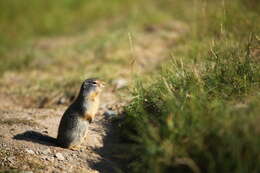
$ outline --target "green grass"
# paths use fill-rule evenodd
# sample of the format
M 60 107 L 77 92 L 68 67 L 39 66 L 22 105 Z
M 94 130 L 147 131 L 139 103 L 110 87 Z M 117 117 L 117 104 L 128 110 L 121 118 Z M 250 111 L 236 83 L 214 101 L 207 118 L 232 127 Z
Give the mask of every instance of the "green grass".
M 204 65 L 199 69 L 183 60 L 174 60 L 162 70 L 161 74 L 151 86 L 144 87 L 139 83 L 134 99 L 130 105 L 126 107 L 126 117 L 120 125 L 120 131 L 123 141 L 130 141 L 130 145 L 133 151 L 127 154 L 135 153 L 128 159 L 133 159 L 131 166 L 133 172 L 169 172 L 173 171 L 180 172 L 184 172 L 189 169 L 195 172 L 198 166 L 202 172 L 258 172 L 260 168 L 258 165 L 260 159 L 258 155 L 260 141 L 256 123 L 259 122 L 259 76 L 260 67 L 253 58 L 244 51 L 245 47 L 239 47 L 233 48 L 227 47 L 223 52 L 217 53 L 209 53 Z M 178 159 L 185 159 L 184 163 L 179 164 Z M 217 52 L 218 48 L 213 47 L 213 52 Z
M 17 0 L 11 0 L 9 1 L 1 1 L 0 6 L 4 7 L 0 14 L 1 38 L 1 43 L 3 43 L 0 50 L 4 50 L 12 46 L 12 44 L 17 44 L 17 42 L 25 42 L 28 38 L 32 38 L 36 36 L 69 34 L 69 33 L 76 32 L 89 29 L 94 23 L 98 22 L 100 18 L 112 18 L 118 13 L 126 8 L 130 7 L 131 3 L 126 0 L 123 3 L 117 0 L 110 1 L 109 3 L 100 0 L 96 1 L 81 0 L 77 1 L 67 0 L 50 1 L 52 0 L 42 1 L 35 1 L 31 0 L 24 2 Z M 130 6 L 127 5 L 130 3 Z
M 95 1 L 85 0 L 80 0 L 76 1 L 70 0 L 61 0 L 53 1 L 49 0 L 43 1 L 39 1 L 29 0 L 25 2 L 17 0 L 12 0 L 8 1 L 1 1 L 0 6 L 4 8 L 0 12 L 0 51 L 0 55 L 4 54 L 12 49 L 16 49 L 18 47 L 25 47 L 29 45 L 28 41 L 30 41 L 43 36 L 49 36 L 73 35 L 76 33 L 80 33 L 93 30 L 100 29 L 117 31 L 121 28 L 127 28 L 130 26 L 137 26 L 147 22 L 164 20 L 164 16 L 161 10 L 157 9 L 155 1 L 148 3 L 150 1 L 144 0 L 140 1 L 132 0 L 115 0 L 107 1 L 99 0 Z M 108 25 L 99 26 L 100 22 Z
M 148 80 L 139 79 L 133 92 L 133 100 L 125 109 L 125 117 L 118 125 L 123 148 L 121 152 L 125 154 L 126 163 L 125 172 L 208 172 L 212 173 L 219 172 L 260 172 L 260 158 L 258 154 L 260 150 L 259 128 L 256 126 L 259 121 L 260 76 L 259 53 L 256 53 L 259 48 L 259 33 L 260 25 L 255 22 L 260 16 L 256 9 L 256 1 L 249 2 L 243 1 L 222 2 L 208 1 L 193 1 L 193 10 L 186 10 L 186 3 L 178 3 L 180 12 L 180 18 L 190 22 L 191 31 L 172 50 L 172 60 L 163 65 L 159 74 L 154 73 Z
M 33 61 L 39 57 L 39 51 L 35 51 L 35 45 L 37 41 L 44 38 L 61 37 L 76 37 L 76 35 L 83 37 L 89 36 L 88 41 L 93 42 L 95 38 L 91 38 L 89 35 L 93 33 L 97 28 L 101 30 L 100 33 L 104 35 L 104 31 L 106 32 L 111 30 L 111 24 L 120 26 L 115 29 L 112 29 L 118 31 L 119 27 L 127 27 L 131 20 L 131 14 L 135 1 L 123 0 L 125 1 L 114 0 L 107 2 L 100 0 L 96 1 L 80 0 L 76 2 L 71 0 L 63 0 L 53 1 L 49 0 L 45 1 L 38 1 L 30 0 L 25 2 L 17 0 L 11 0 L 9 1 L 1 1 L 0 6 L 4 8 L 0 12 L 0 54 L 1 58 L 0 65 L 0 75 L 7 71 L 18 71 L 30 69 L 35 66 Z M 107 37 L 106 35 L 102 37 L 98 36 L 101 40 Z M 126 17 L 128 22 L 124 22 Z
M 29 68 L 37 56 L 31 55 L 32 51 L 27 48 L 32 47 L 31 49 L 35 49 L 33 45 L 33 41 L 43 37 L 59 36 L 70 35 L 81 32 L 85 32 L 91 29 L 96 23 L 100 22 L 100 18 L 102 18 L 102 22 L 105 18 L 113 18 L 114 15 L 120 11 L 127 7 L 127 0 L 123 4 L 119 1 L 115 0 L 105 4 L 101 1 L 91 2 L 93 1 L 82 0 L 75 2 L 70 0 L 46 1 L 36 1 L 30 0 L 25 2 L 14 0 L 8 1 L 1 1 L 0 6 L 4 8 L 0 11 L 0 54 L 1 58 L 0 65 L 0 70 L 1 74 L 7 71 L 21 70 Z M 19 52 L 18 55 L 11 52 Z

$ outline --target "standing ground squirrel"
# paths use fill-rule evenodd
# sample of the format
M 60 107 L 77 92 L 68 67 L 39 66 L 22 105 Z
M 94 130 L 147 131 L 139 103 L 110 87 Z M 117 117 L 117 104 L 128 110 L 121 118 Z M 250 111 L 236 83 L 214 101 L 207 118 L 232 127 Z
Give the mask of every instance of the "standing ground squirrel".
M 60 146 L 74 150 L 80 149 L 80 145 L 84 140 L 86 136 L 89 124 L 94 118 L 98 110 L 99 106 L 100 98 L 100 94 L 104 85 L 104 83 L 96 79 L 88 79 L 83 82 L 77 98 L 67 109 L 63 115 L 61 119 L 58 131 L 57 141 Z

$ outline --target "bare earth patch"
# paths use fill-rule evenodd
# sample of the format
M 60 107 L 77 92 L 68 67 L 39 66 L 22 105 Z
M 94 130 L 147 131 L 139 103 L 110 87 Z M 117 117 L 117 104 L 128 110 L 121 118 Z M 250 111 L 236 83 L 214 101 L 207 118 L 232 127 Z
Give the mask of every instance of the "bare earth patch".
M 0 110 L 1 117 L 0 122 L 0 170 L 7 170 L 11 169 L 24 170 L 31 170 L 37 172 L 111 172 L 118 168 L 113 161 L 108 158 L 113 158 L 110 147 L 116 142 L 116 135 L 113 135 L 113 131 L 111 121 L 111 115 L 104 114 L 105 111 L 110 110 L 116 113 L 122 105 L 122 103 L 118 104 L 116 96 L 112 93 L 112 89 L 108 89 L 108 92 L 104 92 L 101 97 L 103 102 L 101 103 L 100 110 L 94 122 L 90 126 L 86 143 L 82 146 L 82 150 L 78 151 L 73 151 L 68 149 L 64 149 L 56 145 L 55 140 L 60 119 L 67 106 L 57 106 L 57 108 L 26 108 L 15 106 L 11 99 L 2 94 L 0 98 L 1 103 Z
M 0 169 L 32 170 L 36 172 L 96 172 L 100 169 L 105 168 L 104 172 L 113 170 L 115 166 L 112 161 L 109 160 L 105 161 L 103 160 L 108 150 L 104 152 L 100 149 L 104 147 L 103 139 L 110 133 L 110 121 L 103 115 L 101 115 L 102 109 L 94 122 L 90 127 L 88 139 L 80 151 L 73 151 L 56 146 L 55 141 L 57 133 L 57 129 L 61 115 L 65 109 L 62 108 L 57 110 L 49 109 L 26 109 L 22 110 L 20 109 L 9 111 L 1 111 L 0 132 L 0 163 L 1 161 Z M 111 138 L 110 141 L 112 142 L 115 140 Z

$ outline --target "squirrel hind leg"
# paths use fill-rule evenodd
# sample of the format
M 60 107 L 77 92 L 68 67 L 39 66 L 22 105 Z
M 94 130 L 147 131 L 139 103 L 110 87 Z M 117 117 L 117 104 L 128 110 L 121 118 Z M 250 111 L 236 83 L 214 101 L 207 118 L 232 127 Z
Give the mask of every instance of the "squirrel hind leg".
M 82 149 L 81 143 L 82 144 L 84 140 L 84 137 L 82 133 L 81 136 L 76 140 L 69 145 L 68 148 L 74 151 L 77 151 Z

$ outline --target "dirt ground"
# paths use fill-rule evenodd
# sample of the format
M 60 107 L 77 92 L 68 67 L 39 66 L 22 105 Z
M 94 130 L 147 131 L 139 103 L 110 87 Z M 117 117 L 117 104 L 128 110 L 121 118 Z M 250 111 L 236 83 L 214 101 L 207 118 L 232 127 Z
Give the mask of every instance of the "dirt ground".
M 35 109 L 37 108 L 27 109 L 10 106 L 11 103 L 4 102 L 7 104 L 3 107 L 0 107 L 1 118 L 0 135 L 0 167 L 2 170 L 9 169 L 28 170 L 35 172 L 110 172 L 114 172 L 117 167 L 112 158 L 111 148 L 116 141 L 116 135 L 112 134 L 111 115 L 104 114 L 105 110 L 110 107 L 110 106 L 103 103 L 95 120 L 90 126 L 86 142 L 80 151 L 74 151 L 56 146 L 55 141 L 57 134 L 57 129 L 61 117 L 66 108 L 65 106 L 54 109 Z M 103 100 L 107 97 L 104 93 Z M 4 99 L 2 95 L 1 100 Z

